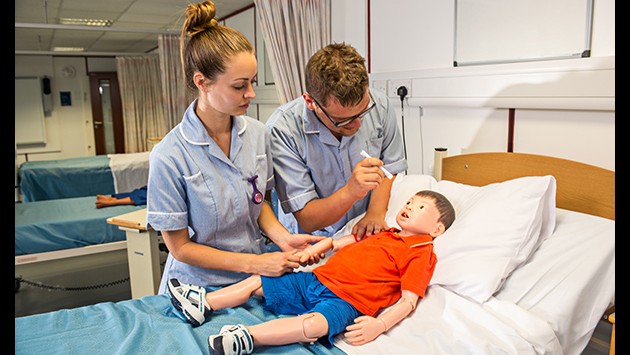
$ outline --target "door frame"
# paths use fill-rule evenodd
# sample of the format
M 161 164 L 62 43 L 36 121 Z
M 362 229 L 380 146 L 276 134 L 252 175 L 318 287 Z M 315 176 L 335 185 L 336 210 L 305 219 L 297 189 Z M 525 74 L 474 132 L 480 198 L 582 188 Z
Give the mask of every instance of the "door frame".
M 94 122 L 103 122 L 103 108 L 99 88 L 101 79 L 108 79 L 110 83 L 110 89 L 112 108 L 112 115 L 114 134 L 114 138 L 115 154 L 125 153 L 124 134 L 124 125 L 122 112 L 122 105 L 116 72 L 88 72 L 90 80 L 90 90 L 92 109 L 93 129 L 95 144 L 95 155 L 101 155 L 106 154 L 105 136 L 105 132 L 102 124 L 97 124 Z

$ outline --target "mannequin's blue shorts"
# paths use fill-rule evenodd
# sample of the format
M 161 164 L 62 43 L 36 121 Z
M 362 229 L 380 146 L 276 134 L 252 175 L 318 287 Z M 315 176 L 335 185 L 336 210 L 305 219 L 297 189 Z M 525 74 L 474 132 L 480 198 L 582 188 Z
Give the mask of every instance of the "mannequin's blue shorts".
M 346 301 L 340 298 L 323 285 L 312 272 L 295 272 L 285 274 L 279 277 L 269 277 L 261 276 L 263 290 L 265 302 L 264 308 L 277 314 L 298 315 L 315 312 L 321 313 L 328 322 L 328 338 L 322 343 L 327 346 L 332 346 L 336 335 L 345 331 L 346 326 L 354 323 L 354 319 L 362 315 L 356 308 Z

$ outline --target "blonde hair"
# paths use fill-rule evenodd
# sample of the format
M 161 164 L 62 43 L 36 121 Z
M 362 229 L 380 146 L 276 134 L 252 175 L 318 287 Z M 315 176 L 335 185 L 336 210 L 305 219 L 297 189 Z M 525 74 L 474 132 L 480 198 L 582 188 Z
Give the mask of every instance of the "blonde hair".
M 218 75 L 225 72 L 226 62 L 237 54 L 243 52 L 255 54 L 254 47 L 242 33 L 229 27 L 219 25 L 215 17 L 216 12 L 214 3 L 210 1 L 205 1 L 200 3 L 187 5 L 185 13 L 186 17 L 182 27 L 180 43 L 182 66 L 187 87 L 192 90 L 197 90 L 193 79 L 195 71 L 201 72 L 209 81 L 214 81 Z

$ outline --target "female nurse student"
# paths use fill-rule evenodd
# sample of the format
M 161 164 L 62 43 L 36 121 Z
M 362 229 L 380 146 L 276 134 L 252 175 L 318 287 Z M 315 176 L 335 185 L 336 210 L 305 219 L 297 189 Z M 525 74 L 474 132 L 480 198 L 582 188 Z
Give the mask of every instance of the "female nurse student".
M 269 134 L 263 123 L 244 115 L 255 94 L 253 88 L 257 73 L 257 64 L 253 47 L 241 33 L 228 27 L 217 25 L 214 2 L 207 1 L 188 5 L 180 39 L 182 62 L 187 87 L 197 92 L 197 96 L 187 109 L 181 122 L 169 132 L 151 152 L 147 200 L 147 224 L 161 233 L 169 252 L 158 293 L 166 293 L 166 281 L 175 277 L 183 282 L 211 286 L 221 286 L 234 283 L 252 274 L 278 276 L 299 266 L 299 257 L 294 253 L 323 238 L 304 234 L 290 234 L 280 223 L 263 197 L 264 192 L 273 186 L 274 180 Z M 282 250 L 277 252 L 267 252 L 262 231 Z

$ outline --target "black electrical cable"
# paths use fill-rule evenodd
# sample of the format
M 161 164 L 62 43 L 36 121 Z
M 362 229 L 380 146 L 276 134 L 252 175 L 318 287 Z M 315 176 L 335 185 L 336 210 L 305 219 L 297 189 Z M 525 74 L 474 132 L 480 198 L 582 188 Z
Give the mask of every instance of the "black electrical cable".
M 405 159 L 407 159 L 407 155 L 406 142 L 405 135 L 406 137 L 405 130 L 404 109 L 404 99 L 408 93 L 408 89 L 404 86 L 400 86 L 397 90 L 397 94 L 399 95 L 401 102 L 401 109 L 402 127 L 402 131 L 403 143 L 404 153 Z
M 18 292 L 20 288 L 22 283 L 35 287 L 46 289 L 50 291 L 80 291 L 91 290 L 108 287 L 127 282 L 130 280 L 129 277 L 125 278 L 115 281 L 97 285 L 92 285 L 80 287 L 68 287 L 57 285 L 48 285 L 41 282 L 37 282 L 24 279 L 20 276 L 15 277 L 15 292 Z
M 114 286 L 120 284 L 130 281 L 129 277 L 110 282 L 95 285 L 91 285 L 79 287 L 69 287 L 57 285 L 48 285 L 43 283 L 24 279 L 20 274 L 19 276 L 15 276 L 15 294 L 20 290 L 22 284 L 26 284 L 34 287 L 46 289 L 49 291 L 80 291 L 93 290 L 108 287 Z M 168 249 L 164 243 L 160 243 L 158 246 L 160 251 L 168 253 Z M 160 266 L 163 268 L 166 262 L 160 262 Z

